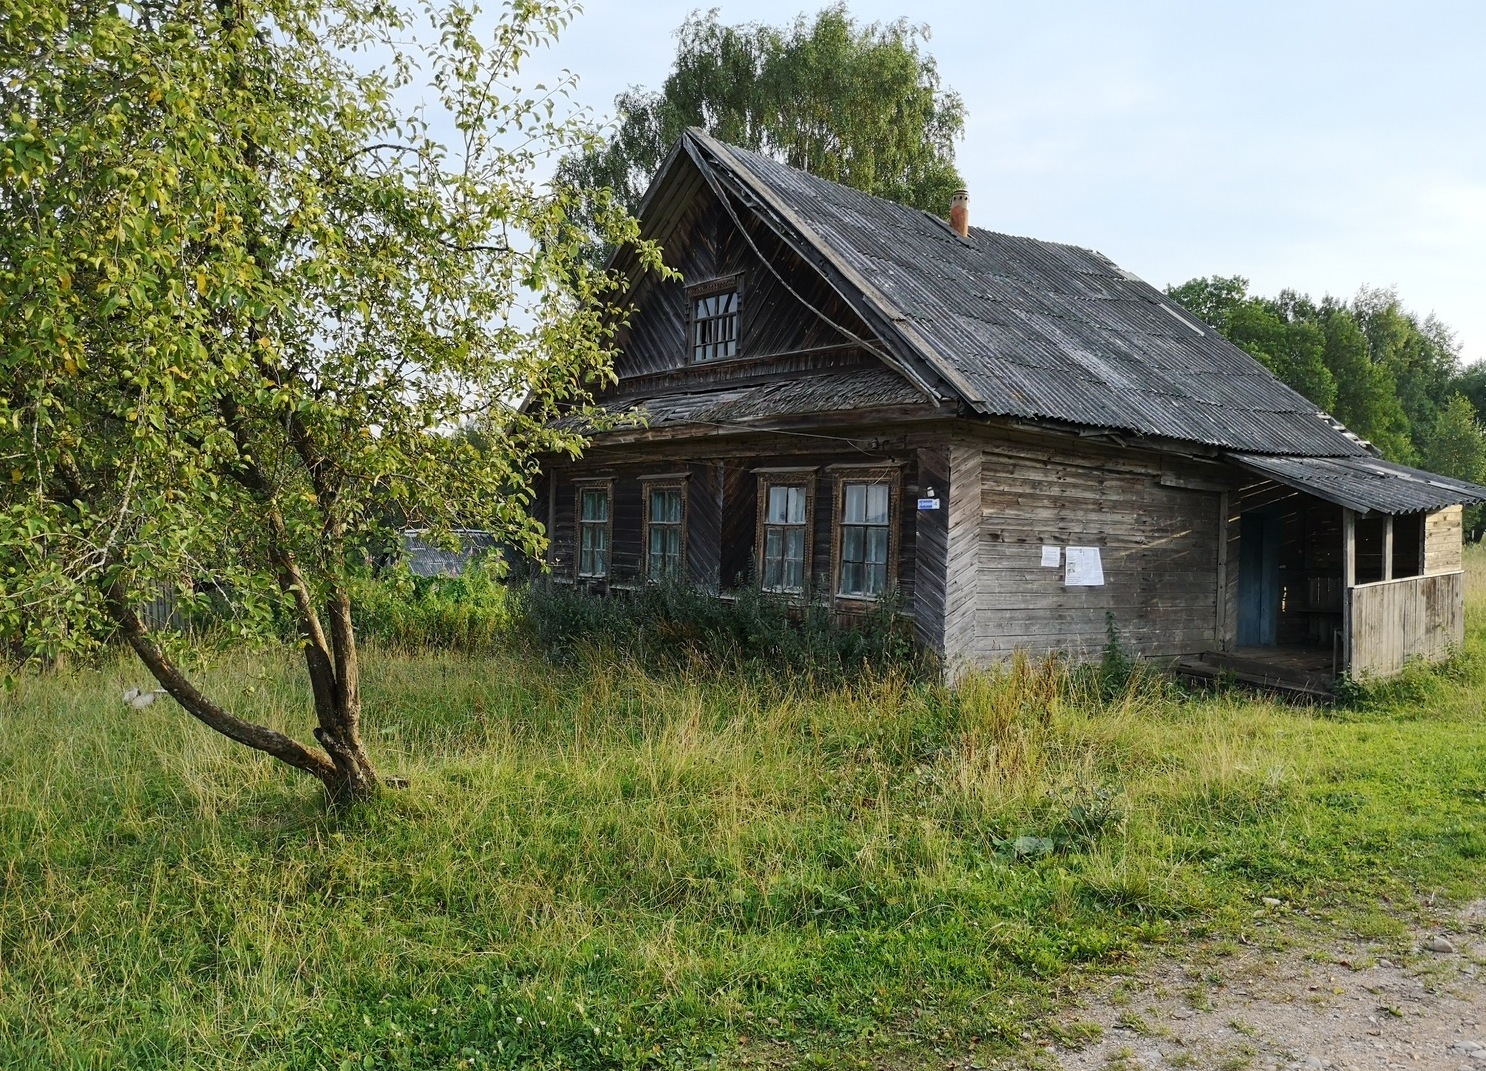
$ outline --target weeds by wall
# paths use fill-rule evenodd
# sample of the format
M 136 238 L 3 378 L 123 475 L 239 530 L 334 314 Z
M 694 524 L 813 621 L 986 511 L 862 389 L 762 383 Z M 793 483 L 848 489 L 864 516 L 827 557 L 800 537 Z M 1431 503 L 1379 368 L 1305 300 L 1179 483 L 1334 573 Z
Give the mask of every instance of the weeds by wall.
M 585 648 L 602 647 L 652 667 L 681 665 L 698 658 L 719 668 L 756 669 L 807 675 L 814 679 L 840 680 L 862 671 L 924 673 L 932 665 L 915 647 L 909 622 L 901 615 L 901 601 L 894 596 L 879 599 L 869 612 L 844 621 L 824 600 L 803 604 L 750 587 L 719 597 L 679 581 L 655 583 L 598 597 L 571 586 L 539 578 L 515 592 L 517 613 L 522 629 L 547 657 L 564 662 Z

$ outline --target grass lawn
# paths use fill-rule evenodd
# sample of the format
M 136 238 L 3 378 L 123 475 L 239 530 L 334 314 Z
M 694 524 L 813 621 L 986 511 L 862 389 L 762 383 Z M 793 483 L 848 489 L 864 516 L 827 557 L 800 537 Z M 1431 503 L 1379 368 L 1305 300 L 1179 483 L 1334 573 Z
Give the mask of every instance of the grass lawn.
M 480 658 L 369 653 L 364 687 L 375 757 L 412 784 L 343 819 L 324 815 L 315 783 L 211 735 L 167 701 L 133 712 L 118 697 L 145 676 L 132 662 L 16 680 L 0 702 L 0 1067 L 553 1068 L 944 1065 L 940 1054 L 991 1053 L 1044 1035 L 1044 1017 L 1071 980 L 1149 947 L 1207 936 L 1243 937 L 1273 897 L 1344 929 L 1383 934 L 1422 897 L 1486 895 L 1486 557 L 1472 552 L 1467 652 L 1443 672 L 1414 674 L 1343 709 L 1294 708 L 1235 693 L 1193 697 L 1148 684 L 1106 699 L 1056 666 L 1021 665 L 953 691 L 894 679 L 844 690 L 696 672 L 653 675 L 598 655 L 558 669 L 516 649 Z M 198 674 L 252 717 L 299 730 L 309 703 L 299 666 L 285 653 L 200 654 Z

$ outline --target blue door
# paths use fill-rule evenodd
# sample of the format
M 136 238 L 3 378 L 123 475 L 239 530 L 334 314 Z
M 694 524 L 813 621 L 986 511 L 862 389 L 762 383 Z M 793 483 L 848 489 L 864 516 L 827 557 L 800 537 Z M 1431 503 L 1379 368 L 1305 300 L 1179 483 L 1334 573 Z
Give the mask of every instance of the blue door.
M 1279 513 L 1249 512 L 1240 516 L 1240 542 L 1238 590 L 1238 646 L 1275 646 L 1280 595 L 1278 564 L 1283 518 Z

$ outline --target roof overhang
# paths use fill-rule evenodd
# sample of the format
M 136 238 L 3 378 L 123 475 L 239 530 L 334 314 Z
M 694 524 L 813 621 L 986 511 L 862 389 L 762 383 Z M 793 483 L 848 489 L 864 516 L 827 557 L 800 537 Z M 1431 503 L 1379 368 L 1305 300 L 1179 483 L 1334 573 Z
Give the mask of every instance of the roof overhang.
M 1486 487 L 1367 456 L 1319 458 L 1314 457 L 1229 454 L 1225 456 L 1246 469 L 1310 495 L 1357 512 L 1396 515 L 1435 511 L 1448 506 L 1486 501 Z

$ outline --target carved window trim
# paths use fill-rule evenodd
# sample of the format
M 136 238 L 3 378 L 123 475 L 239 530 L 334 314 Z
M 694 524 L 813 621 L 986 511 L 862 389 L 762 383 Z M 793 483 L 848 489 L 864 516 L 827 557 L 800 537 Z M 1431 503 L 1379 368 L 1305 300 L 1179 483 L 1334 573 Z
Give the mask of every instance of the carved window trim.
M 743 294 L 743 275 L 735 274 L 687 286 L 686 343 L 689 364 L 711 364 L 738 358 L 741 354 L 741 331 Z M 703 318 L 708 322 L 725 323 L 731 320 L 731 336 L 726 340 L 731 352 L 715 353 L 709 356 L 701 356 L 700 351 L 710 348 L 714 350 L 722 344 L 714 337 L 712 341 L 704 343 L 697 338 L 698 327 L 702 320 L 699 316 L 699 305 L 706 299 L 729 293 L 733 295 L 732 308 L 727 313 Z
M 607 580 L 613 575 L 613 563 L 614 481 L 610 479 L 582 479 L 574 481 L 574 507 L 575 541 L 574 574 L 578 581 L 592 581 Z M 584 569 L 584 539 L 586 531 L 602 532 L 604 562 L 601 570 Z M 585 493 L 600 492 L 604 495 L 605 515 L 602 520 L 585 520 L 583 512 Z
M 901 466 L 832 466 L 830 474 L 834 477 L 832 518 L 831 587 L 833 596 L 837 601 L 872 603 L 896 589 L 898 581 L 902 519 L 902 493 L 903 475 Z M 858 527 L 846 522 L 846 495 L 848 484 L 886 485 L 888 494 L 886 530 L 887 545 L 883 587 L 880 593 L 843 592 L 844 578 L 843 538 L 845 527 Z M 863 524 L 863 528 L 884 526 Z
M 807 598 L 811 587 L 813 562 L 816 492 L 816 469 L 799 468 L 758 470 L 755 553 L 758 584 L 764 591 L 800 599 Z M 769 520 L 770 489 L 784 487 L 804 488 L 803 523 L 771 524 Z M 783 582 L 785 563 L 788 559 L 788 529 L 803 529 L 803 552 L 801 568 L 801 583 L 798 588 L 790 587 Z M 770 529 L 780 529 L 780 583 L 771 585 L 769 581 L 768 537 Z
M 642 572 L 646 579 L 655 582 L 663 578 L 654 569 L 652 546 L 652 532 L 655 527 L 662 526 L 677 529 L 678 547 L 674 576 L 686 576 L 688 560 L 687 527 L 689 513 L 686 475 L 682 474 L 646 476 L 640 479 L 643 498 L 642 557 Z M 652 496 L 655 492 L 673 492 L 679 495 L 679 519 L 675 522 L 654 520 Z

